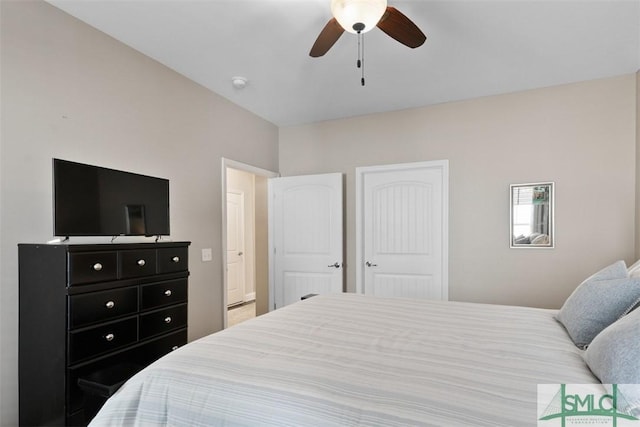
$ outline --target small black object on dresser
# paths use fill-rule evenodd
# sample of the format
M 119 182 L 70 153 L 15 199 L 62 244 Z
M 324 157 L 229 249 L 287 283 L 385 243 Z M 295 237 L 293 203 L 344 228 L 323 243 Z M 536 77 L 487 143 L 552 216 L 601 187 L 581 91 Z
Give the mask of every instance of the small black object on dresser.
M 187 342 L 188 248 L 190 242 L 162 242 L 122 244 L 19 244 L 19 425 L 29 426 L 48 425 L 86 426 L 105 401 L 127 379 L 150 363 Z

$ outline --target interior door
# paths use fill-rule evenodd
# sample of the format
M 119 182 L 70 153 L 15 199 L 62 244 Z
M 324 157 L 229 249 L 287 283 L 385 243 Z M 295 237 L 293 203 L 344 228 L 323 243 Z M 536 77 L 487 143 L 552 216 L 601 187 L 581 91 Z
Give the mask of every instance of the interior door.
M 227 289 L 227 305 L 230 306 L 244 302 L 245 288 L 244 242 L 244 194 L 240 192 L 227 192 Z
M 270 214 L 271 234 L 270 238 L 273 271 L 272 278 L 271 307 L 278 308 L 297 301 L 303 296 L 310 293 L 335 293 L 343 291 L 343 240 L 342 175 L 338 173 L 329 174 L 273 178 L 269 180 Z
M 424 162 L 357 169 L 358 189 L 358 246 L 360 250 L 357 256 L 359 265 L 357 284 L 360 292 L 371 295 L 439 299 L 448 300 L 447 218 L 448 192 L 448 162 Z

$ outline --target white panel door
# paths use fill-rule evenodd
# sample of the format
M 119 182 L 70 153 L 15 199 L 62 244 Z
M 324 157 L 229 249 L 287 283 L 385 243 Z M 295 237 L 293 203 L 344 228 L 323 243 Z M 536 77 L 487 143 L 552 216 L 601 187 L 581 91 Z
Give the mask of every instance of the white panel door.
M 422 162 L 410 164 L 363 168 L 358 168 L 357 172 L 359 196 L 358 225 L 361 231 L 358 237 L 360 250 L 357 257 L 359 262 L 358 287 L 360 292 L 374 295 L 437 299 L 448 300 L 447 268 L 447 183 L 446 162 Z
M 227 192 L 227 293 L 227 305 L 229 306 L 243 302 L 245 293 L 245 274 L 244 251 L 244 193 L 238 192 Z
M 342 292 L 343 286 L 342 176 L 340 173 L 329 174 L 275 178 L 269 180 L 271 237 L 273 262 L 272 288 L 273 292 L 272 308 L 279 308 L 297 301 L 303 296 L 310 293 L 320 294 Z

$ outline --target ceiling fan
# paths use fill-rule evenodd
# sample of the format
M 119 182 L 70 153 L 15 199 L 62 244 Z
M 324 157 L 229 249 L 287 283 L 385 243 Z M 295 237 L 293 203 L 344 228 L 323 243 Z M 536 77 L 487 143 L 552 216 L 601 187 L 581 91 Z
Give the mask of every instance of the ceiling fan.
M 388 35 L 399 42 L 409 47 L 414 48 L 421 46 L 426 40 L 424 33 L 407 17 L 395 8 L 387 5 L 387 0 L 331 0 L 331 7 L 333 17 L 325 26 L 319 35 L 309 53 L 310 57 L 319 57 L 324 55 L 337 41 L 344 31 L 361 35 L 377 26 Z

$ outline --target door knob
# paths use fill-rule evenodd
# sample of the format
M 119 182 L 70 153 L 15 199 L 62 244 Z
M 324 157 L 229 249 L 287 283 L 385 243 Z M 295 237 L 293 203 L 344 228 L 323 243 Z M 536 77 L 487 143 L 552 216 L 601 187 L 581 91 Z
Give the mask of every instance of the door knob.
M 338 262 L 333 263 L 335 264 L 329 265 L 327 266 L 329 267 L 333 267 L 337 269 L 341 267 L 341 264 Z
M 368 267 L 377 267 L 377 264 L 372 264 L 372 263 L 368 261 L 364 264 Z
M 239 253 L 238 251 L 238 256 L 242 256 L 243 254 L 243 253 L 241 250 Z

